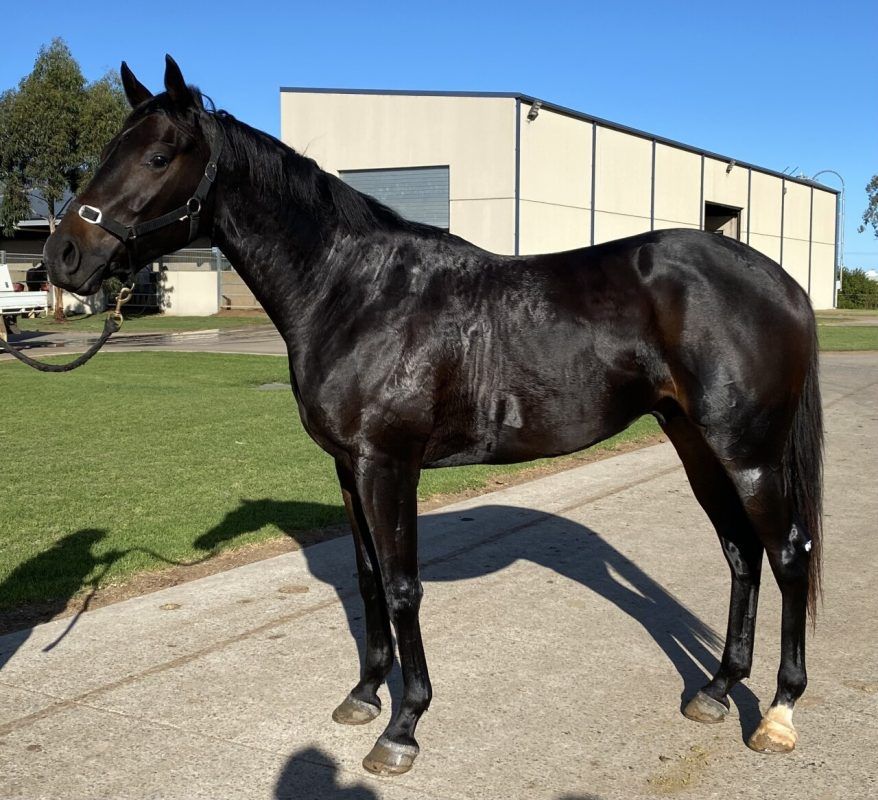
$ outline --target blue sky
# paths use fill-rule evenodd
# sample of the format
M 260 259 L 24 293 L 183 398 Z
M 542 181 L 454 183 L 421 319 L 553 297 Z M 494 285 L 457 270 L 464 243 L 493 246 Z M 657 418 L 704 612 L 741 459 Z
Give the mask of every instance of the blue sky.
M 878 35 L 878 2 L 838 0 L 740 0 L 724 3 L 642 2 L 478 2 L 334 2 L 164 2 L 95 5 L 50 0 L 37 4 L 14 3 L 4 10 L 4 34 L 0 54 L 0 90 L 15 85 L 31 68 L 40 45 L 62 35 L 90 80 L 126 61 L 149 88 L 161 87 L 164 52 L 173 54 L 186 76 L 237 117 L 276 135 L 279 131 L 279 86 L 517 91 L 775 170 L 810 176 L 826 168 L 842 174 L 847 187 L 846 266 L 878 267 L 878 238 L 855 232 L 865 205 L 865 184 L 878 170 L 878 101 L 874 89 L 874 49 Z M 839 185 L 834 176 L 823 176 L 828 185 Z

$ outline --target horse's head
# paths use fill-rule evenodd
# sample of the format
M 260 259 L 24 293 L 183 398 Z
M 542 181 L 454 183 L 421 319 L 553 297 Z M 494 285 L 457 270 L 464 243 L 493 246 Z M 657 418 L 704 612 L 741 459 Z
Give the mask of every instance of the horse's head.
M 204 110 L 200 92 L 187 85 L 177 64 L 167 55 L 164 92 L 153 97 L 123 62 L 121 72 L 125 93 L 133 110 L 118 135 L 106 146 L 94 178 L 72 205 L 44 248 L 44 259 L 53 284 L 84 295 L 94 293 L 109 274 L 129 279 L 139 267 L 161 255 L 181 248 L 197 236 L 200 223 L 212 215 L 210 186 L 215 175 L 220 135 L 217 124 Z

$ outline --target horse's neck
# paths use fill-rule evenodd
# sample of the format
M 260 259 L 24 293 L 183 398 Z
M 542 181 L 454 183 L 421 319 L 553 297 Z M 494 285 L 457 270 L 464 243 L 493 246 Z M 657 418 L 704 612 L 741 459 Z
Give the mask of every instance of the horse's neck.
M 291 329 L 315 299 L 317 290 L 317 270 L 327 259 L 333 239 L 332 232 L 320 230 L 321 221 L 302 217 L 294 227 L 277 224 L 271 198 L 245 197 L 242 192 L 220 192 L 216 209 L 214 240 L 287 340 Z M 282 203 L 286 199 L 278 198 L 273 202 Z

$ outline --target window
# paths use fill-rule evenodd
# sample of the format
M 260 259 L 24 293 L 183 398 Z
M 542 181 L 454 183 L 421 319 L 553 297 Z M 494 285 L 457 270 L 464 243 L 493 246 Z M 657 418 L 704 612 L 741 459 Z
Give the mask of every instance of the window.
M 359 191 L 370 195 L 396 211 L 406 219 L 436 226 L 448 230 L 449 226 L 449 166 L 433 166 L 431 167 L 373 169 L 365 170 L 344 170 L 339 173 L 341 180 Z

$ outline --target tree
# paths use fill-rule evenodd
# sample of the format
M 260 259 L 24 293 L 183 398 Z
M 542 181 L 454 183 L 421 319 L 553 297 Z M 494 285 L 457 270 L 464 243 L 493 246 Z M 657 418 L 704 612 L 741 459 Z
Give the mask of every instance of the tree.
M 868 202 L 867 207 L 863 214 L 863 224 L 859 226 L 858 231 L 861 233 L 865 231 L 867 226 L 871 225 L 874 231 L 876 237 L 878 237 L 878 175 L 874 175 L 866 187 Z
M 4 191 L 0 205 L 0 226 L 9 236 L 17 222 L 30 216 L 34 200 L 47 219 L 50 233 L 54 233 L 61 203 L 67 191 L 76 194 L 92 175 L 99 161 L 101 149 L 119 128 L 127 115 L 127 105 L 118 75 L 111 73 L 87 85 L 80 68 L 63 39 L 55 38 L 49 46 L 41 48 L 31 73 L 22 79 L 17 89 L 9 90 L 0 95 L 0 183 Z M 61 290 L 55 288 L 55 319 L 63 320 L 63 299 Z

